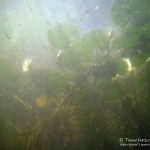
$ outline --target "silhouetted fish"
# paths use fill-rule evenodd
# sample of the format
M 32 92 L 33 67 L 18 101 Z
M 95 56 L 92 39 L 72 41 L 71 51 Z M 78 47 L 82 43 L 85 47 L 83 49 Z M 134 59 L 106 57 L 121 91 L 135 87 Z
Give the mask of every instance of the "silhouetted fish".
M 84 9 L 87 14 L 88 14 L 88 11 L 85 5 L 84 8 Z
M 9 35 L 4 31 L 3 30 L 4 35 L 9 39 L 11 39 Z

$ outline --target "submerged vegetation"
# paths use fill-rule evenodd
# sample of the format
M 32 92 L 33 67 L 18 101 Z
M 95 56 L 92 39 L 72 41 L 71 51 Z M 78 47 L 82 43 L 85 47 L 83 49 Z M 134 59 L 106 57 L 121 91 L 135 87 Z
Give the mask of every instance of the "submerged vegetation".
M 47 36 L 55 57 L 55 62 L 54 67 L 39 64 L 38 69 L 34 67 L 34 59 L 28 58 L 29 62 L 23 62 L 22 66 L 16 65 L 15 58 L 7 56 L 1 53 L 0 58 L 0 116 L 0 149 L 7 150 L 11 149 L 34 150 L 105 150 L 134 149 L 137 147 L 131 146 L 120 146 L 120 138 L 140 139 L 150 139 L 150 103 L 149 105 L 150 96 L 150 30 L 149 1 L 143 0 L 116 0 L 112 10 L 112 17 L 118 28 L 115 30 L 109 29 L 108 33 L 97 30 L 82 34 L 76 26 L 69 24 L 59 24 L 50 29 Z M 0 46 L 1 52 L 3 52 L 4 48 Z M 12 49 L 12 53 L 15 48 L 9 45 Z M 46 51 L 49 49 L 44 47 Z

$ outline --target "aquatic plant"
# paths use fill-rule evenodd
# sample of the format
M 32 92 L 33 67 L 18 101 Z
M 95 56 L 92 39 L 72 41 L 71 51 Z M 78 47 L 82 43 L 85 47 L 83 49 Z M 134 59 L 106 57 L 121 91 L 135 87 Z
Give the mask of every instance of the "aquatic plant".
M 149 9 L 148 5 L 144 5 L 144 1 L 139 1 L 135 0 L 131 1 L 120 0 L 115 2 L 112 12 L 114 21 L 120 26 L 120 31 L 118 34 L 111 26 L 108 33 L 99 30 L 91 31 L 85 34 L 80 32 L 75 25 L 59 23 L 55 26 L 50 28 L 48 35 L 49 42 L 53 50 L 56 61 L 53 68 L 50 67 L 37 69 L 32 66 L 30 58 L 23 66 L 27 72 L 25 75 L 16 64 L 16 58 L 10 59 L 4 55 L 0 54 L 0 65 L 1 69 L 0 76 L 0 127 L 1 131 L 0 142 L 0 149 L 13 149 L 36 150 L 78 150 L 120 149 L 119 137 L 142 138 L 150 138 L 150 120 L 149 113 L 150 107 L 149 103 L 150 95 L 150 75 L 149 41 L 150 37 L 149 26 Z M 3 33 L 7 40 L 10 40 L 9 34 Z M 44 50 L 49 51 L 49 49 L 43 45 Z M 133 149 L 130 146 L 125 148 Z M 45 22 L 50 26 L 49 22 Z M 31 69 L 27 68 L 31 65 Z M 146 9 L 146 11 L 141 10 Z

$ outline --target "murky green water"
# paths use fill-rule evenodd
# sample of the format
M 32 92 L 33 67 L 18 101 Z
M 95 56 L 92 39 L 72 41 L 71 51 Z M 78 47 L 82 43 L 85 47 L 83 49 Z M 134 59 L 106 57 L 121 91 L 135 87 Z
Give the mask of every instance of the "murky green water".
M 150 98 L 150 10 L 150 1 L 146 0 L 120 0 L 104 2 L 94 1 L 73 1 L 69 0 L 65 1 L 53 1 L 15 0 L 11 3 L 6 0 L 1 0 L 0 5 L 0 107 L 0 149 L 5 150 L 106 150 L 139 149 L 141 148 L 150 149 L 150 106 L 149 102 Z

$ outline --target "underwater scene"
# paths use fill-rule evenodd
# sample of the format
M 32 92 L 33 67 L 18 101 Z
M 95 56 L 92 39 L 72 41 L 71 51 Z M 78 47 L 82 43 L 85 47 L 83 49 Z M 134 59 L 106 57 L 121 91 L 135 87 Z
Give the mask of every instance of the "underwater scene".
M 0 150 L 131 150 L 150 149 L 150 48 L 150 0 L 10 0 L 0 0 Z

